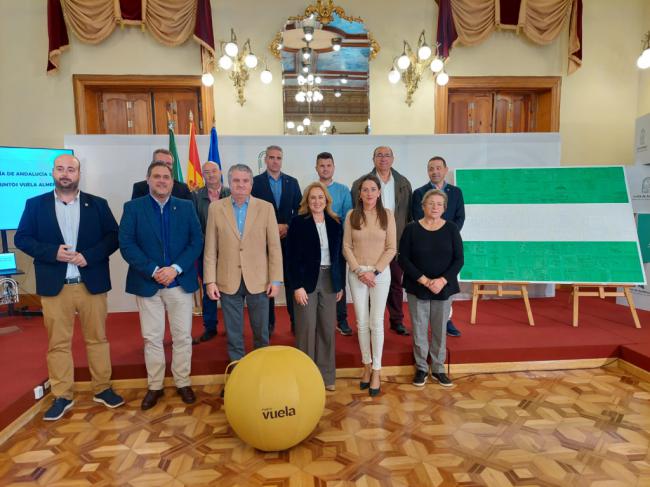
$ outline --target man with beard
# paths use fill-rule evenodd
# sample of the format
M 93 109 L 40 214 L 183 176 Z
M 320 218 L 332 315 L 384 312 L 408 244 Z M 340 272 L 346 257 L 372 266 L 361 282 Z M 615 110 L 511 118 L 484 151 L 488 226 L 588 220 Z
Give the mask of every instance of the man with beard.
M 165 332 L 167 315 L 172 342 L 172 358 L 171 369 L 178 394 L 185 404 L 193 404 L 197 399 L 191 387 L 192 319 L 192 295 L 198 288 L 196 261 L 203 246 L 203 238 L 199 221 L 192 202 L 172 196 L 172 170 L 163 162 L 151 162 L 147 172 L 149 194 L 125 203 L 119 231 L 120 252 L 129 266 L 126 282 L 126 292 L 135 295 L 139 312 L 148 382 L 148 390 L 141 403 L 141 410 L 152 409 L 164 394 L 163 388 L 166 360 L 163 343 Z
M 78 312 L 85 342 L 95 401 L 112 408 L 122 405 L 124 400 L 112 390 L 110 381 L 111 373 L 110 351 L 105 332 L 105 323 L 107 312 L 107 293 L 111 288 L 109 269 L 109 257 L 118 247 L 118 227 L 105 199 L 79 191 L 80 163 L 76 157 L 67 154 L 56 157 L 52 174 L 56 190 L 28 199 L 14 239 L 15 246 L 34 258 L 37 293 L 41 296 L 44 324 L 48 334 L 47 366 L 54 399 L 43 420 L 55 421 L 62 417 L 73 405 L 74 368 L 71 347 L 75 316 Z

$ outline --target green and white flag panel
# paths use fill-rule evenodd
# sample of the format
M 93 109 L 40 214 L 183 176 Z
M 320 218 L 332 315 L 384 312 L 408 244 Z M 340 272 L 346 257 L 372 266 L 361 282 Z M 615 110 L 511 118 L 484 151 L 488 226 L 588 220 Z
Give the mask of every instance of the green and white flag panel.
M 465 263 L 460 276 L 462 281 L 514 281 L 533 282 L 639 284 L 645 282 L 645 278 L 631 204 L 629 200 L 623 167 L 601 167 L 484 169 L 458 169 L 455 173 L 457 185 L 462 189 L 465 201 L 466 217 L 462 232 L 465 256 Z

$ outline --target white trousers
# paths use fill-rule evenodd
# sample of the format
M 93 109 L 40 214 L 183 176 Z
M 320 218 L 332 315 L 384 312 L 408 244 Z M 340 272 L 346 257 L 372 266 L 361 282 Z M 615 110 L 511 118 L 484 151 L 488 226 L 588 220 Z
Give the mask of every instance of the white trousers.
M 170 289 L 166 288 L 159 290 L 153 297 L 145 297 L 135 296 L 139 311 L 142 335 L 144 340 L 144 348 L 145 362 L 148 378 L 148 388 L 152 390 L 162 390 L 165 373 L 165 355 L 163 345 L 163 341 L 165 333 L 165 310 L 167 310 L 173 344 L 172 349 L 172 362 L 171 369 L 176 387 L 180 388 L 190 385 L 192 346 L 191 330 L 192 324 L 192 294 L 184 291 L 180 285 Z
M 384 316 L 388 294 L 390 289 L 391 276 L 389 267 L 375 277 L 375 287 L 370 288 L 360 281 L 356 274 L 350 272 L 348 278 L 349 284 L 357 321 L 358 337 L 363 364 L 372 364 L 373 369 L 380 370 L 384 338 Z M 372 269 L 361 266 L 362 271 Z

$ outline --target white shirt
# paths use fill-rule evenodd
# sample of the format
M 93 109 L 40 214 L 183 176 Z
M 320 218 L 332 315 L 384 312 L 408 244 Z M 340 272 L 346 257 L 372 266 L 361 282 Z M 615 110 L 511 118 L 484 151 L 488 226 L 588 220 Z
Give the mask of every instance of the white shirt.
M 68 203 L 63 202 L 54 190 L 56 218 L 65 244 L 69 246 L 69 251 L 76 251 L 77 241 L 79 229 L 80 217 L 79 191 L 73 199 Z M 67 266 L 66 277 L 68 279 L 81 276 L 77 265 L 68 262 Z
M 320 242 L 321 258 L 321 266 L 330 266 L 331 262 L 329 246 L 327 234 L 325 221 L 321 222 L 316 222 L 316 227 L 319 237 Z
M 378 176 L 380 180 L 381 186 L 381 198 L 384 208 L 389 209 L 394 212 L 396 204 L 395 201 L 395 186 L 394 179 L 391 172 L 390 178 L 386 183 Z

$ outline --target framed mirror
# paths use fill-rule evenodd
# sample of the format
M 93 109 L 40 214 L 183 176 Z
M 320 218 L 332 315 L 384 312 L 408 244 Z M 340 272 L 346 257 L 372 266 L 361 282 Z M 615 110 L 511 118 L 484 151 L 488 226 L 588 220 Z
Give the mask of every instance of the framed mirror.
M 282 62 L 283 105 L 285 133 L 310 135 L 327 134 L 362 134 L 370 132 L 369 94 L 369 62 L 376 57 L 380 47 L 366 28 L 361 18 L 348 16 L 342 8 L 333 4 L 333 0 L 317 0 L 316 4 L 308 6 L 302 15 L 288 18 L 282 31 L 277 33 L 270 47 L 272 54 Z

